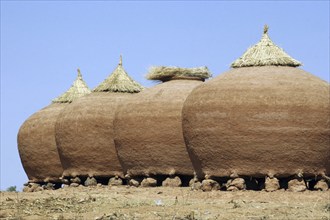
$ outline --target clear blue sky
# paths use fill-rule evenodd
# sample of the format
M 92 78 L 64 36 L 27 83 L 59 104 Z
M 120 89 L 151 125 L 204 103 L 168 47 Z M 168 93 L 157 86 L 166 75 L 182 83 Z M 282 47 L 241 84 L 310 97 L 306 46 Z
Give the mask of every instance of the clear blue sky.
M 33 113 L 50 104 L 51 100 L 67 90 L 76 76 L 76 67 L 81 68 L 83 76 L 89 86 L 93 88 L 106 78 L 117 65 L 120 53 L 123 55 L 123 64 L 129 74 L 136 80 L 145 86 L 155 85 L 145 80 L 144 76 L 151 65 L 172 65 L 190 67 L 207 65 L 215 76 L 229 69 L 230 63 L 240 56 L 250 46 L 259 41 L 265 24 L 270 25 L 269 34 L 272 40 L 290 55 L 304 64 L 301 68 L 329 82 L 329 1 L 214 1 L 146 2 L 64 1 L 1 1 L 1 183 L 0 188 L 3 189 L 16 184 L 20 189 L 27 178 L 21 164 L 17 148 L 17 132 L 22 123 Z

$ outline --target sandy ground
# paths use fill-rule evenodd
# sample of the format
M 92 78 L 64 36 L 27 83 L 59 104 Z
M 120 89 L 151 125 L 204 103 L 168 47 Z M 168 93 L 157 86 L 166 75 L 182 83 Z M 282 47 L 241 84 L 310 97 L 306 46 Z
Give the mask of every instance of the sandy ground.
M 100 187 L 73 187 L 56 190 L 48 190 L 30 193 L 18 192 L 1 192 L 1 204 L 0 219 L 21 220 L 48 219 L 56 220 L 79 219 L 94 220 L 117 219 L 218 219 L 306 219 L 330 219 L 330 191 L 323 192 L 317 191 L 294 192 L 280 191 L 274 192 L 252 191 L 241 191 L 237 192 L 215 191 L 211 192 L 193 191 L 188 187 L 174 188 L 157 187 L 153 188 L 115 187 L 104 186 Z

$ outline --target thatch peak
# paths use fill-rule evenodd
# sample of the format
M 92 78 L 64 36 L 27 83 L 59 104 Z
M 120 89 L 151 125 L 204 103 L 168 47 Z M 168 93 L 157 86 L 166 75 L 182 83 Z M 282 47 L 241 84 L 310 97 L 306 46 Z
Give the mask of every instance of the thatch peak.
M 298 61 L 289 56 L 283 49 L 279 47 L 270 39 L 268 35 L 268 31 L 269 27 L 265 24 L 262 37 L 260 41 L 256 44 L 248 49 L 243 55 L 232 63 L 230 67 L 237 68 L 241 67 L 264 66 L 290 66 L 294 67 L 301 66 L 301 62 Z
M 78 72 L 76 80 L 74 81 L 72 86 L 64 93 L 60 96 L 52 100 L 52 103 L 70 103 L 78 98 L 88 94 L 92 92 L 91 91 L 88 87 L 84 80 L 83 81 L 82 75 L 79 68 L 78 67 L 77 72 Z
M 95 92 L 110 92 L 129 93 L 137 93 L 143 90 L 143 87 L 129 76 L 124 69 L 122 63 L 122 56 L 120 56 L 119 64 L 113 72 L 100 84 L 92 91 Z
M 193 68 L 186 68 L 166 66 L 152 66 L 154 67 L 150 67 L 149 72 L 146 76 L 147 79 L 152 80 L 158 80 L 164 82 L 174 79 L 192 79 L 201 80 L 203 81 L 208 78 L 212 76 L 212 75 L 206 66 Z

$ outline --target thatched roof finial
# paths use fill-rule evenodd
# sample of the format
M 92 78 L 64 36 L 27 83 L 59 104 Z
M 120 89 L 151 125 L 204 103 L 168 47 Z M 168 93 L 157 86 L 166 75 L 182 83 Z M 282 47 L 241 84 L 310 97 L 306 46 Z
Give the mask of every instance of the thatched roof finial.
M 268 24 L 264 26 L 263 34 L 261 39 L 258 43 L 251 47 L 239 58 L 232 63 L 230 67 L 237 68 L 241 67 L 270 66 L 290 66 L 295 67 L 303 65 L 298 61 L 289 56 L 283 49 L 274 44 L 272 40 L 268 37 L 268 28 L 269 30 Z
M 122 57 L 120 54 L 120 58 L 119 63 L 116 69 L 100 84 L 92 91 L 95 92 L 111 92 L 130 93 L 137 93 L 143 90 L 143 88 L 140 84 L 135 81 L 127 74 L 122 65 Z
M 266 24 L 264 25 L 264 29 L 263 33 L 266 34 L 268 33 L 269 26 Z
M 88 94 L 91 93 L 91 90 L 89 89 L 87 85 L 84 81 L 82 77 L 82 75 L 79 68 L 77 70 L 78 74 L 76 80 L 74 81 L 72 86 L 64 93 L 60 96 L 52 100 L 53 103 L 70 103 L 78 98 Z
M 80 68 L 77 69 L 78 75 L 78 77 L 82 79 L 82 75 L 80 69 Z
M 122 55 L 120 55 L 119 65 L 122 66 Z

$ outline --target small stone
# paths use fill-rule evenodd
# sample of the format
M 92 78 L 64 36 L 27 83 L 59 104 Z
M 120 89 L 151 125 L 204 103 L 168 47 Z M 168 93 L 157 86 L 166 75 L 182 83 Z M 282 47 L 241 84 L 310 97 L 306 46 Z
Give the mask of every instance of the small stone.
M 189 187 L 190 187 L 196 182 L 198 182 L 198 179 L 196 178 L 192 178 L 189 182 Z
M 307 188 L 305 182 L 302 178 L 298 178 L 300 179 L 294 179 L 289 181 L 288 184 L 288 191 L 297 192 L 302 192 L 306 190 Z
M 39 187 L 41 187 L 40 184 L 36 183 L 30 183 L 29 186 L 30 184 L 31 192 L 33 192 Z
M 108 184 L 110 186 L 118 186 L 123 185 L 123 183 L 122 179 L 117 176 L 110 178 Z
M 68 188 L 69 186 L 70 185 L 64 184 L 62 188 Z
M 220 188 L 220 187 L 219 183 L 211 179 L 206 179 L 202 181 L 201 185 L 201 189 L 204 191 L 212 191 L 219 190 Z
M 75 178 L 71 178 L 70 181 L 72 183 L 82 184 L 81 183 L 81 179 L 78 177 L 73 177 Z
M 34 188 L 34 192 L 37 192 L 45 190 L 44 189 L 44 188 L 40 186 L 38 187 L 35 189 Z
M 268 175 L 268 177 L 272 179 L 272 178 L 276 177 L 275 176 L 273 172 L 269 172 Z
M 69 185 L 70 183 L 71 182 L 67 179 L 62 179 L 61 182 L 66 185 Z
M 42 187 L 46 190 L 54 190 L 55 188 L 54 189 L 55 185 L 56 184 L 51 183 L 47 183 Z
M 197 175 L 195 171 L 194 173 L 194 177 L 189 181 L 189 186 L 191 189 L 192 190 L 200 190 L 202 185 L 202 184 L 199 180 Z M 209 179 L 209 175 L 205 175 L 206 179 Z
M 227 181 L 226 185 L 227 191 L 232 191 L 245 190 L 246 188 L 245 180 L 242 178 L 236 178 L 232 180 L 231 179 Z
M 176 171 L 173 169 L 169 172 L 169 176 L 173 177 L 175 175 Z
M 180 187 L 182 184 L 181 179 L 177 176 L 173 177 L 169 177 L 165 179 L 162 183 L 162 186 L 165 187 Z
M 280 189 L 280 187 L 279 180 L 277 178 L 273 177 L 274 178 L 268 177 L 266 177 L 265 182 L 265 191 L 270 192 L 276 191 L 276 190 Z
M 189 181 L 189 187 L 193 190 L 200 190 L 202 185 L 202 184 L 196 176 L 194 178 Z
M 200 190 L 202 186 L 202 183 L 198 181 L 193 183 L 190 185 L 190 186 L 192 190 Z
M 97 180 L 93 177 L 87 177 L 86 181 L 84 183 L 85 186 L 96 186 L 97 184 Z
M 140 185 L 139 181 L 138 181 L 134 179 L 130 179 L 128 183 L 130 186 L 138 187 Z
M 236 172 L 232 172 L 234 173 L 230 174 L 230 178 L 235 179 L 239 177 L 237 173 Z
M 30 186 L 26 186 L 23 188 L 23 192 L 32 192 L 32 190 Z
M 157 180 L 153 178 L 147 177 L 149 178 L 144 178 L 141 183 L 141 187 L 153 187 L 157 186 Z
M 80 185 L 77 183 L 72 183 L 71 182 L 70 187 L 78 187 Z
M 318 181 L 314 187 L 315 190 L 323 191 L 327 191 L 329 188 L 328 184 L 327 183 L 324 179 L 322 179 Z

